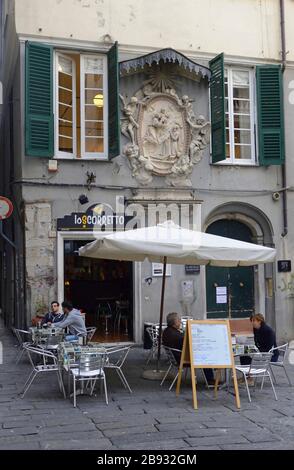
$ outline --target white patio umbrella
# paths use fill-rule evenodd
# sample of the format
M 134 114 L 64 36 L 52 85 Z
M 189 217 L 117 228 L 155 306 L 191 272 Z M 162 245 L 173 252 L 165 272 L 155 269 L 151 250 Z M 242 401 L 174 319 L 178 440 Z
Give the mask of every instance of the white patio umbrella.
M 147 259 L 151 262 L 158 262 L 163 263 L 163 273 L 160 310 L 158 360 L 160 359 L 161 338 L 164 300 L 166 272 L 166 264 L 197 264 L 229 267 L 240 266 L 247 266 L 271 262 L 275 259 L 276 250 L 265 246 L 253 244 L 232 239 L 186 229 L 179 226 L 171 221 L 167 222 L 154 226 L 119 232 L 115 232 L 109 235 L 102 236 L 100 231 L 99 239 L 87 244 L 79 249 L 79 255 L 88 257 L 119 260 L 124 261 L 143 261 Z

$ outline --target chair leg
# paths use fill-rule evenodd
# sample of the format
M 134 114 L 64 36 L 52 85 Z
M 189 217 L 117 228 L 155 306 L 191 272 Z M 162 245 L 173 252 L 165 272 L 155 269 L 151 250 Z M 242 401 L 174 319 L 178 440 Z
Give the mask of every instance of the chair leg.
M 251 404 L 251 397 L 248 385 L 246 374 L 243 374 L 245 382 L 245 384 L 247 391 L 249 401 Z
M 165 380 L 168 375 L 168 372 L 169 374 L 171 367 L 172 369 L 172 364 L 170 364 L 169 367 L 166 372 L 160 384 L 160 386 L 162 386 Z
M 73 378 L 73 406 L 76 407 L 76 380 L 74 375 Z
M 105 373 L 101 380 L 103 380 L 104 384 L 104 388 L 105 394 L 106 403 L 108 406 L 108 396 L 107 389 L 106 378 Z
M 270 365 L 270 370 L 274 383 L 277 384 L 276 378 L 274 372 L 273 373 L 273 368 L 271 364 Z
M 24 398 L 25 395 L 28 390 L 32 384 L 37 374 L 37 373 L 34 369 L 33 373 L 30 374 L 29 378 L 26 382 L 24 388 L 24 389 L 21 395 L 21 398 Z
M 126 378 L 121 369 L 118 368 L 117 370 L 118 374 L 124 383 L 126 388 L 128 389 L 131 394 L 132 392 L 132 391 L 128 383 Z
M 274 386 L 272 378 L 270 373 L 268 371 L 268 376 L 270 380 L 271 385 L 272 387 L 276 402 L 277 400 L 278 402 L 278 400 Z
M 285 372 L 285 374 L 289 383 L 290 386 L 292 386 L 292 383 L 287 371 L 286 367 L 284 365 L 283 368 Z
M 18 364 L 25 350 L 25 348 L 24 350 L 23 348 L 19 350 L 16 357 L 16 364 Z
M 179 373 L 179 371 L 178 371 L 172 383 L 169 388 L 169 392 L 171 390 L 178 377 Z
M 207 381 L 206 376 L 203 369 L 201 369 L 201 372 L 203 376 L 206 386 L 207 389 L 209 389 L 209 386 Z
M 63 394 L 65 400 L 66 396 L 66 395 L 64 386 L 61 373 L 59 369 L 57 372 L 58 381 L 60 390 Z

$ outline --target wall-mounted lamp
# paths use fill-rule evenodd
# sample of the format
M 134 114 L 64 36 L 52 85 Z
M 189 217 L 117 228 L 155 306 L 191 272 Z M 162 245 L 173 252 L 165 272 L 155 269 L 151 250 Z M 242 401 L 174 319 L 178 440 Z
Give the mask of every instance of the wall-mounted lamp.
M 88 203 L 89 201 L 87 196 L 83 194 L 81 194 L 78 199 L 81 205 Z

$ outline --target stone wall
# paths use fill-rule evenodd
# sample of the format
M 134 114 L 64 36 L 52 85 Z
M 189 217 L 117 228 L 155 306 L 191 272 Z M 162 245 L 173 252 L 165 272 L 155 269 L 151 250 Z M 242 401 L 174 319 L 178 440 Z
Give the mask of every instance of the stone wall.
M 51 219 L 51 205 L 46 202 L 33 202 L 25 205 L 25 240 L 26 262 L 26 284 L 28 321 L 37 314 L 42 314 L 47 312 L 50 304 L 56 297 L 56 282 L 54 253 L 56 242 L 56 233 L 52 231 Z

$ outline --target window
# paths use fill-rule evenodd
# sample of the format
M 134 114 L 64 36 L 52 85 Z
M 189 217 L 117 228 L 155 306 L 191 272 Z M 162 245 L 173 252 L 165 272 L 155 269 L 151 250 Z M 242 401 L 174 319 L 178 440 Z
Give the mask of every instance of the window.
M 25 47 L 25 155 L 30 157 L 63 158 L 78 160 L 83 159 L 110 160 L 120 154 L 120 122 L 118 45 L 116 41 L 105 54 L 79 53 L 74 51 L 70 52 L 56 50 L 53 45 L 35 42 L 27 41 Z
M 254 124 L 254 111 L 253 88 L 253 70 L 240 69 L 232 67 L 225 68 L 225 107 L 226 129 L 226 162 L 236 164 L 255 164 L 255 147 Z
M 56 52 L 55 71 L 55 156 L 65 158 L 104 158 L 107 154 L 107 119 L 107 60 L 105 56 Z

